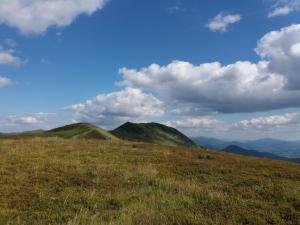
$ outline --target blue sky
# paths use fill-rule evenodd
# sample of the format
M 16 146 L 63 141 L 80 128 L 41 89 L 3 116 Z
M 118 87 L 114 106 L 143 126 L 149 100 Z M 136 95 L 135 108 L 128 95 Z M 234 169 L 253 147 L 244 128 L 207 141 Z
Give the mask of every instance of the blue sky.
M 128 120 L 136 122 L 143 121 L 155 121 L 174 126 L 192 136 L 210 136 L 229 139 L 253 139 L 261 137 L 270 137 L 286 139 L 300 139 L 299 93 L 300 79 L 296 74 L 300 36 L 300 28 L 292 25 L 300 23 L 299 0 L 254 0 L 250 1 L 230 0 L 225 1 L 171 0 L 160 1 L 132 0 L 78 0 L 74 1 L 66 0 L 43 1 L 39 0 L 5 0 L 0 9 L 0 75 L 4 79 L 0 85 L 0 129 L 5 132 L 52 127 L 73 122 L 91 122 L 107 128 L 113 128 Z M 289 49 L 290 58 L 279 67 L 280 57 L 268 49 Z M 277 38 L 262 41 L 263 36 L 268 35 L 272 31 L 278 31 Z M 261 39 L 260 53 L 254 51 Z M 254 65 L 238 64 L 240 60 Z M 63 3 L 65 8 L 55 7 Z M 203 66 L 210 63 L 207 71 Z M 155 69 L 151 68 L 152 63 L 157 65 Z M 210 64 L 218 61 L 219 66 Z M 280 88 L 278 95 L 273 93 Z M 283 42 L 292 46 L 283 46 Z M 233 68 L 224 68 L 231 64 Z M 269 83 L 262 83 L 265 78 Z M 267 65 L 260 65 L 264 61 Z

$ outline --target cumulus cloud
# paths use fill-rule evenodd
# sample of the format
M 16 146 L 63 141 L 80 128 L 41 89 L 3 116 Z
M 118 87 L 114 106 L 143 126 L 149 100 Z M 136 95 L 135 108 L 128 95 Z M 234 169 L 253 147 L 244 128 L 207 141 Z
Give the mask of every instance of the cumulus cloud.
M 48 121 L 48 119 L 56 115 L 53 113 L 49 113 L 39 112 L 41 113 L 36 113 L 27 115 L 17 116 L 9 116 L 6 120 L 6 126 L 11 126 L 28 125 L 36 125 L 44 123 Z
M 279 31 L 271 32 L 263 37 L 259 42 L 256 52 L 263 58 L 258 63 L 254 63 L 246 61 L 239 61 L 229 65 L 223 65 L 217 62 L 194 65 L 188 62 L 178 61 L 174 61 L 168 65 L 164 66 L 153 64 L 148 67 L 140 69 L 130 69 L 124 68 L 119 71 L 124 80 L 119 84 L 128 87 L 139 88 L 146 91 L 154 93 L 166 102 L 173 108 L 173 112 L 186 115 L 201 115 L 214 112 L 219 113 L 227 113 L 250 112 L 265 111 L 300 106 L 300 78 L 298 75 L 300 68 L 298 53 L 300 40 L 300 25 L 292 25 Z
M 103 8 L 107 0 L 2 0 L 0 6 L 0 22 L 12 27 L 19 29 L 23 34 L 37 34 L 45 32 L 48 28 L 52 26 L 61 27 L 66 26 L 72 23 L 78 15 L 84 14 L 91 15 L 96 11 Z
M 23 63 L 21 59 L 13 54 L 12 52 L 8 51 L 0 51 L 0 65 L 8 65 L 19 66 Z
M 223 113 L 249 112 L 269 110 L 279 108 L 290 107 L 295 105 L 300 106 L 299 99 L 300 93 L 291 93 L 284 90 L 285 80 L 282 76 L 268 72 L 268 63 L 263 61 L 257 64 L 253 64 L 249 62 L 237 62 L 234 64 L 223 66 L 219 62 L 196 65 L 187 62 L 175 61 L 166 66 L 161 66 L 154 64 L 146 68 L 139 70 L 130 70 L 125 68 L 120 71 L 125 80 L 120 84 L 122 85 L 141 88 L 145 90 L 154 92 L 174 107 L 176 112 L 190 115 L 216 112 Z
M 214 130 L 218 129 L 227 130 L 227 125 L 225 122 L 215 119 L 211 117 L 189 117 L 191 118 L 178 119 L 180 120 L 167 121 L 166 124 L 167 125 L 172 127 L 176 127 L 182 129 L 195 129 L 208 130 L 206 129 Z
M 131 88 L 127 88 L 123 90 L 106 94 L 102 94 L 83 103 L 72 105 L 65 108 L 74 113 L 74 122 L 90 122 L 98 124 L 104 126 L 112 126 L 123 122 L 135 120 L 150 116 L 160 116 L 164 114 L 163 103 L 151 94 L 146 94 L 138 89 Z
M 3 76 L 0 76 L 0 88 L 7 86 L 11 84 L 11 80 L 10 79 Z
M 229 26 L 240 21 L 242 17 L 238 14 L 227 14 L 221 13 L 217 15 L 207 24 L 207 27 L 212 31 L 217 32 L 215 31 L 225 32 L 227 31 Z
M 263 117 L 253 118 L 249 120 L 245 120 L 238 122 L 234 124 L 233 125 L 234 128 L 238 128 L 247 129 L 252 128 L 259 129 L 263 129 L 293 125 L 300 126 L 300 113 L 287 113 L 282 115 L 277 115 L 267 116 Z
M 300 43 L 293 45 L 290 50 L 291 55 L 295 56 L 296 57 L 300 57 Z
M 300 1 L 298 0 L 275 0 L 275 2 L 272 7 L 272 10 L 269 12 L 268 17 L 271 18 L 279 16 L 284 16 L 288 15 L 293 12 L 298 10 L 300 6 Z
M 280 74 L 287 79 L 286 87 L 291 90 L 300 90 L 300 78 L 299 74 L 300 68 L 300 24 L 296 24 L 288 27 L 283 28 L 278 31 L 274 31 L 267 34 L 259 41 L 256 51 L 262 58 L 269 61 L 269 68 L 270 72 L 274 72 Z
M 206 116 L 202 117 L 192 117 L 175 120 L 166 122 L 166 126 L 167 125 L 174 127 L 191 136 L 213 136 L 225 138 L 233 140 L 249 138 L 258 138 L 270 136 L 271 137 L 284 138 L 282 137 L 290 138 L 292 136 L 296 136 L 292 138 L 298 138 L 297 135 L 300 125 L 300 113 L 299 112 L 295 113 L 277 114 L 274 115 L 252 118 L 235 122 L 228 122 L 216 119 L 215 118 Z M 296 135 L 294 135 L 290 132 L 296 132 Z

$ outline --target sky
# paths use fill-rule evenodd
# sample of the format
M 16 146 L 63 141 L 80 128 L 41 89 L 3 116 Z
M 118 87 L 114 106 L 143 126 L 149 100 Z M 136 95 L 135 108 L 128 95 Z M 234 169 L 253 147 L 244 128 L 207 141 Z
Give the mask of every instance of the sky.
M 49 129 L 66 124 L 81 122 L 89 122 L 107 129 L 113 129 L 125 122 L 159 122 L 176 128 L 190 136 L 204 136 L 232 140 L 267 138 L 274 138 L 300 141 L 300 0 L 253 0 L 249 1 L 235 0 L 150 0 L 2 0 L 0 7 L 0 132 L 10 132 L 41 129 Z

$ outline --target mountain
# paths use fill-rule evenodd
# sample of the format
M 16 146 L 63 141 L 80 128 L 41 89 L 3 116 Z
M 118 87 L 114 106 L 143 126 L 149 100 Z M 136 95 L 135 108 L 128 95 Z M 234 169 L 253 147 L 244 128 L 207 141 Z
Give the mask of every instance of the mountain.
M 192 147 L 197 145 L 186 136 L 177 130 L 171 127 L 156 123 L 139 123 L 139 124 L 127 122 L 121 126 L 111 132 L 112 134 L 121 139 L 126 140 L 133 141 L 150 143 L 167 145 L 174 146 L 183 146 Z
M 256 149 L 256 150 L 269 152 L 283 157 L 294 158 L 300 158 L 300 142 L 298 141 L 288 141 L 266 138 L 268 139 L 262 139 L 251 141 L 246 141 L 239 144 L 241 147 L 249 149 Z
M 0 138 L 10 138 L 17 139 L 21 138 L 42 137 L 59 137 L 69 139 L 87 139 L 110 140 L 118 140 L 118 138 L 113 135 L 109 132 L 105 130 L 88 123 L 78 123 L 76 124 L 72 124 L 46 131 L 41 130 L 26 132 L 16 133 L 4 134 L 0 134 Z
M 296 162 L 300 163 L 300 158 L 298 159 L 294 159 L 283 157 L 278 156 L 274 154 L 266 152 L 262 152 L 254 150 L 248 150 L 240 147 L 236 145 L 231 145 L 222 150 L 223 151 L 228 153 L 232 153 L 241 155 L 246 156 L 250 156 L 262 158 L 268 158 L 278 160 L 282 160 Z
M 234 145 L 240 146 L 241 148 L 248 149 L 252 149 L 261 152 L 266 152 L 274 154 L 281 157 L 292 158 L 300 158 L 300 141 L 287 141 L 267 138 L 263 139 L 247 141 L 225 141 L 217 139 L 212 138 L 200 137 L 196 137 L 192 139 L 198 144 L 205 147 L 218 150 L 221 150 L 227 147 L 227 146 Z

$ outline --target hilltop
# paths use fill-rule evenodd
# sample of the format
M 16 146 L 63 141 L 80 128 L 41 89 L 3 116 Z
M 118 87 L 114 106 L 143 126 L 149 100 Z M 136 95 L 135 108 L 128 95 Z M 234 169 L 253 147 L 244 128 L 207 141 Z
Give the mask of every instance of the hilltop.
M 119 139 L 117 138 L 109 132 L 103 129 L 88 123 L 79 123 L 77 124 L 73 124 L 58 128 L 47 131 L 45 133 L 51 136 L 56 136 L 64 138 L 87 139 L 91 139 L 108 140 L 115 140 Z
M 128 122 L 110 132 L 117 137 L 124 140 L 134 141 L 141 142 L 149 143 L 166 145 L 175 146 L 184 146 L 193 147 L 197 145 L 186 136 L 177 130 L 171 127 L 156 123 L 132 123 Z

